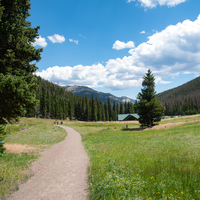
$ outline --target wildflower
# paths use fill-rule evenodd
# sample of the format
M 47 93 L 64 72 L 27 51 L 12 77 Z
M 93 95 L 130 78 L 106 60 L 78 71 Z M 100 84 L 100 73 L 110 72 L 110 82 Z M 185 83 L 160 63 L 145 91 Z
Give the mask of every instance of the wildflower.
M 176 193 L 177 193 L 177 191 L 173 191 Z
M 173 194 L 169 194 L 172 196 L 173 196 Z
M 182 191 L 181 194 L 184 194 Z

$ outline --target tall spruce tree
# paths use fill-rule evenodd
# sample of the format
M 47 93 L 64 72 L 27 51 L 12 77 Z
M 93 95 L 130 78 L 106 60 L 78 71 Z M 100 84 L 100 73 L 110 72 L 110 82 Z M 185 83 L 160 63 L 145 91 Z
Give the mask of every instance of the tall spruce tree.
M 33 74 L 37 68 L 34 62 L 41 60 L 40 53 L 43 49 L 36 49 L 32 44 L 35 40 L 38 35 L 38 31 L 39 27 L 31 28 L 31 23 L 26 19 L 30 16 L 29 12 L 30 6 L 29 0 L 0 0 L 0 125 L 4 125 L 9 122 L 17 121 L 19 116 L 25 114 L 26 109 L 35 107 L 36 100 L 35 95 L 36 83 Z M 2 127 L 0 130 L 0 135 L 4 134 Z
M 92 93 L 91 106 L 91 121 L 97 121 L 97 107 L 96 102 L 94 98 L 94 96 Z
M 34 47 L 32 45 L 38 35 L 38 31 L 39 27 L 31 28 L 31 23 L 26 20 L 30 15 L 29 14 L 30 5 L 29 0 L 0 0 L 0 31 L 1 35 L 0 40 L 0 105 L 0 124 L 4 124 L 8 121 L 17 120 L 19 116 L 25 113 L 26 108 L 33 107 L 35 106 L 35 90 L 36 86 L 35 81 L 33 74 L 37 69 L 36 64 L 32 62 L 41 60 L 40 54 L 43 49 L 37 49 Z
M 41 92 L 40 103 L 40 112 L 43 118 L 47 117 L 46 116 L 47 108 L 47 106 L 46 91 L 45 86 L 42 86 Z
M 120 114 L 124 114 L 124 104 L 123 106 L 122 102 L 120 102 Z
M 153 123 L 160 121 L 161 119 L 161 117 L 165 109 L 165 107 L 161 106 L 160 102 L 156 99 L 155 84 L 155 79 L 150 69 L 149 69 L 145 76 L 143 77 L 143 81 L 142 83 L 143 89 L 141 89 L 141 93 L 139 93 L 137 97 L 138 101 L 137 106 L 137 110 L 139 117 L 139 121 L 141 124 L 141 126 L 151 126 L 155 124 Z

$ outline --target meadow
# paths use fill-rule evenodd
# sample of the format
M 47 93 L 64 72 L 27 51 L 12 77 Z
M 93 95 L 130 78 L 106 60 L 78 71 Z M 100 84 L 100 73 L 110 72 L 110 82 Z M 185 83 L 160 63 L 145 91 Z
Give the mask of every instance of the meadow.
M 73 128 L 81 134 L 84 147 L 90 158 L 90 164 L 88 168 L 89 200 L 109 200 L 114 199 L 118 200 L 129 199 L 139 200 L 154 199 L 171 199 L 196 200 L 200 199 L 200 115 L 191 117 L 187 117 L 162 120 L 159 126 L 155 126 L 159 129 L 149 129 L 141 131 L 132 131 L 140 127 L 138 122 L 83 122 L 73 121 L 75 122 L 64 121 L 64 125 L 68 126 Z M 65 131 L 59 127 L 53 125 L 54 120 L 21 118 L 20 123 L 7 126 L 7 136 L 5 140 L 5 144 L 24 144 L 36 148 L 32 151 L 17 153 L 6 152 L 0 159 L 0 199 L 3 199 L 9 193 L 18 189 L 19 183 L 27 180 L 32 174 L 29 168 L 31 163 L 39 157 L 39 152 L 46 148 L 50 148 L 54 144 L 63 140 L 67 135 Z M 127 123 L 129 129 L 125 128 Z
M 89 176 L 89 192 L 91 200 L 103 199 L 107 200 L 116 199 L 132 199 L 136 200 L 157 199 L 171 199 L 196 200 L 200 199 L 200 116 L 188 117 L 164 120 L 160 123 L 162 128 L 157 130 L 152 129 L 148 130 L 138 131 L 125 130 L 125 124 L 113 123 L 78 123 L 68 125 L 81 133 L 84 146 L 90 158 L 90 165 L 88 170 Z M 129 124 L 130 129 L 139 128 L 139 123 Z M 174 124 L 174 127 L 168 128 L 168 124 Z
M 8 194 L 18 189 L 18 185 L 23 182 L 27 181 L 33 174 L 29 168 L 31 163 L 39 158 L 39 152 L 43 151 L 46 148 L 50 148 L 52 145 L 64 140 L 67 134 L 65 130 L 59 127 L 53 126 L 53 120 L 36 119 L 20 118 L 20 122 L 16 124 L 8 125 L 6 128 L 7 134 L 4 142 L 7 145 L 11 145 L 19 146 L 18 150 L 26 145 L 25 147 L 32 147 L 25 152 L 19 153 L 6 151 L 0 159 L 0 199 L 5 199 Z

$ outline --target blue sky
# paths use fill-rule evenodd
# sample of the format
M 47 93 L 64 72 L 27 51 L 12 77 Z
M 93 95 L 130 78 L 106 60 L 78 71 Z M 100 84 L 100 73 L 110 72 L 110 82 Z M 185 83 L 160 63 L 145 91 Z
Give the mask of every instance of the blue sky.
M 99 91 L 112 93 L 117 96 L 127 96 L 134 99 L 141 90 L 142 78 L 150 68 L 155 76 L 156 88 L 157 93 L 176 87 L 195 78 L 200 75 L 200 0 L 83 0 L 59 0 L 55 1 L 51 0 L 31 0 L 30 20 L 33 27 L 40 25 L 39 36 L 34 44 L 36 48 L 43 47 L 42 60 L 37 63 L 38 69 L 36 74 L 48 80 L 63 85 L 85 85 Z

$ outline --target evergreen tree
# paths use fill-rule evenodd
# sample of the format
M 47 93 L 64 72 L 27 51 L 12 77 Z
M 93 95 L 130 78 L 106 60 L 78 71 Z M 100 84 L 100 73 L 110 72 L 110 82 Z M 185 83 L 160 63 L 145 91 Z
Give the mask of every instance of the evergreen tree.
M 84 120 L 87 121 L 89 121 L 90 117 L 89 106 L 89 100 L 88 96 L 85 96 L 86 105 L 85 116 Z
M 31 23 L 25 20 L 30 16 L 29 14 L 30 4 L 28 0 L 0 0 L 0 140 L 2 141 L 3 136 L 5 133 L 4 129 L 4 125 L 8 122 L 18 121 L 18 117 L 25 114 L 26 110 L 29 109 L 34 108 L 35 104 L 36 104 L 35 93 L 36 86 L 35 81 L 33 74 L 37 68 L 33 61 L 39 61 L 41 49 L 35 49 L 31 43 L 34 42 L 34 38 L 38 36 L 38 31 L 39 27 L 35 28 L 31 28 Z M 0 148 L 0 152 L 3 152 L 4 148 L 1 142 Z
M 124 106 L 122 102 L 120 102 L 120 114 L 124 114 Z
M 105 113 L 104 106 L 101 100 L 100 103 L 100 104 L 102 112 L 102 121 L 105 121 Z
M 72 97 L 69 101 L 69 119 L 72 120 L 74 113 L 74 109 L 73 100 Z
M 91 121 L 97 121 L 97 108 L 96 103 L 94 99 L 94 95 L 92 93 L 91 106 Z
M 105 102 L 104 105 L 105 119 L 105 121 L 109 121 L 109 115 L 107 102 Z
M 95 102 L 96 100 L 97 106 L 97 119 L 98 121 L 102 121 L 102 109 L 101 105 L 102 103 L 100 99 L 100 102 L 96 96 Z
M 124 105 L 125 109 L 124 113 L 127 114 L 128 114 L 128 105 L 126 101 L 125 102 L 125 107 Z
M 114 100 L 113 107 L 113 121 L 117 121 L 118 116 L 116 115 L 118 114 L 117 111 L 117 106 L 115 101 Z
M 51 99 L 49 89 L 47 92 L 47 96 L 46 101 L 47 103 L 46 104 L 47 108 L 48 118 L 50 118 L 51 114 L 50 115 L 51 111 Z
M 151 126 L 155 124 L 153 123 L 160 121 L 161 119 L 162 113 L 163 113 L 165 109 L 164 107 L 160 105 L 160 102 L 156 99 L 155 84 L 155 79 L 150 69 L 149 69 L 145 76 L 143 77 L 143 81 L 142 83 L 143 89 L 141 89 L 141 93 L 139 93 L 137 99 L 138 99 L 137 108 L 138 113 L 139 117 L 139 121 L 141 124 L 141 126 Z
M 46 102 L 47 104 L 46 99 L 46 90 L 44 85 L 42 88 L 40 102 L 40 113 L 41 113 L 43 118 L 47 117 L 46 116 L 47 106 Z
M 112 121 L 113 119 L 113 115 L 112 106 L 110 100 L 110 98 L 107 98 L 108 114 L 109 114 L 109 121 Z
M 25 114 L 26 109 L 31 107 L 34 108 L 36 102 L 35 95 L 35 91 L 36 87 L 35 80 L 33 74 L 37 68 L 33 61 L 38 61 L 41 59 L 40 55 L 41 49 L 37 49 L 31 45 L 34 41 L 34 39 L 38 36 L 38 31 L 39 27 L 31 28 L 31 23 L 26 20 L 30 15 L 29 13 L 30 5 L 29 0 L 0 0 L 0 47 L 1 45 L 0 52 L 0 124 L 4 124 L 8 122 L 6 121 L 12 122 L 12 120 L 18 120 L 18 116 Z

